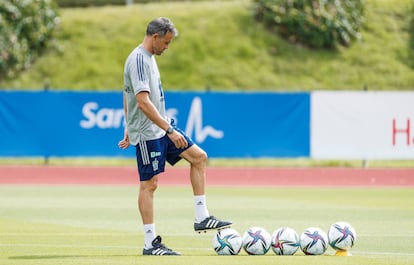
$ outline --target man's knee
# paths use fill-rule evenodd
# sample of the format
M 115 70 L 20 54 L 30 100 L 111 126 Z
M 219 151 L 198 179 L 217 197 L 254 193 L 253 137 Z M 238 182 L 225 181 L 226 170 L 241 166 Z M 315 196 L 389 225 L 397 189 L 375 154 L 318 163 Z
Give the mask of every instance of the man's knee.
M 155 176 L 149 180 L 145 181 L 141 181 L 140 186 L 140 190 L 143 191 L 149 192 L 153 192 L 157 189 L 158 185 L 158 178 Z
M 208 158 L 207 154 L 204 150 L 200 149 L 199 150 L 199 151 L 196 156 L 196 163 L 200 164 L 204 164 L 206 163 Z
M 199 166 L 200 165 L 204 166 L 207 162 L 208 157 L 206 152 L 202 149 L 196 145 L 194 145 L 192 146 L 181 154 L 180 156 L 184 158 L 186 160 L 191 164 L 195 166 Z

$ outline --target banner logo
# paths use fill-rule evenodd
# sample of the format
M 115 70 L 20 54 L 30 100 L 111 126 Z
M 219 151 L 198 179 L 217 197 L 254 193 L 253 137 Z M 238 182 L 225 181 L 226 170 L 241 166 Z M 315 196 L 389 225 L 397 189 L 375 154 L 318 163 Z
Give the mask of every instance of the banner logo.
M 79 122 L 82 129 L 91 129 L 95 127 L 102 129 L 116 129 L 124 126 L 125 119 L 124 118 L 124 109 L 100 108 L 98 102 L 86 102 L 82 108 L 82 112 L 84 119 Z M 188 136 L 192 137 L 194 133 L 195 142 L 202 143 L 209 137 L 220 139 L 224 137 L 224 132 L 216 129 L 209 125 L 203 126 L 203 116 L 202 101 L 200 97 L 195 97 L 192 102 L 190 109 L 185 131 Z M 172 117 L 177 121 L 178 110 L 174 108 L 167 110 L 167 114 Z

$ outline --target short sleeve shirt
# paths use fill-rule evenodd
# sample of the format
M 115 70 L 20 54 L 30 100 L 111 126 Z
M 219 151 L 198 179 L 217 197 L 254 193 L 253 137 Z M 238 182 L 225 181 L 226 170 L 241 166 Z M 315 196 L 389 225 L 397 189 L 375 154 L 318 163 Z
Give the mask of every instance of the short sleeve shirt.
M 162 117 L 163 117 L 167 120 L 165 109 L 164 95 L 161 82 L 160 75 L 156 61 L 153 55 L 146 50 L 140 45 L 133 50 L 129 55 L 126 60 L 124 68 L 124 93 L 126 98 L 127 118 L 126 122 L 127 126 L 129 139 L 131 144 L 137 145 L 139 141 L 144 141 L 156 139 L 163 137 L 165 135 L 165 131 L 163 130 L 146 117 L 146 115 L 138 108 L 138 104 L 135 96 L 139 93 L 143 91 L 149 92 L 149 96 L 151 101 Z

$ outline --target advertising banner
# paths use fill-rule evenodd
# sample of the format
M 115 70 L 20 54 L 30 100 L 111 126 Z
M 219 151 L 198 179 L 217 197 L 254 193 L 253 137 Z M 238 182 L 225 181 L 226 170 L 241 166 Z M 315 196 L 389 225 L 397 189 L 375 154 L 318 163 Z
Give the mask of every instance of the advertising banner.
M 54 92 L 43 91 L 39 92 L 0 92 L 0 122 L 0 155 L 5 156 L 85 156 L 105 156 L 124 155 L 117 146 L 117 141 L 122 137 L 124 117 L 122 106 L 122 93 L 76 92 Z
M 414 92 L 313 92 L 311 102 L 311 157 L 317 159 L 414 159 Z
M 310 152 L 309 124 L 310 116 L 310 93 L 232 93 L 210 92 L 166 92 L 167 114 L 176 120 L 177 125 L 187 133 L 199 145 L 207 151 L 209 157 L 245 158 L 250 157 L 308 157 Z M 47 157 L 84 156 L 135 156 L 135 148 L 131 147 L 127 150 L 122 150 L 117 147 L 118 141 L 122 138 L 125 120 L 122 102 L 122 92 L 74 92 L 40 91 L 36 92 L 18 91 L 0 91 L 0 156 L 43 156 Z

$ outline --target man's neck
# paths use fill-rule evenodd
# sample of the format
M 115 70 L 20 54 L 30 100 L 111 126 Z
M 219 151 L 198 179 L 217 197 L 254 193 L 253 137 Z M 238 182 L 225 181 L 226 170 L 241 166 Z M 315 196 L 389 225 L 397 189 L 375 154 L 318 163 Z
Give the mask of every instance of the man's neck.
M 142 45 L 142 47 L 152 55 L 153 55 L 152 44 L 151 39 L 149 37 L 145 37 L 141 45 Z

